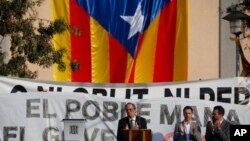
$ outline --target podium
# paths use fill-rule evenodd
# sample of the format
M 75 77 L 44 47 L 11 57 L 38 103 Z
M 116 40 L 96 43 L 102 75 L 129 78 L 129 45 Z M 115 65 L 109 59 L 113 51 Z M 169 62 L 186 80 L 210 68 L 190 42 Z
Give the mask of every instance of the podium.
M 123 137 L 124 141 L 152 141 L 152 134 L 150 129 L 124 129 L 123 132 Z

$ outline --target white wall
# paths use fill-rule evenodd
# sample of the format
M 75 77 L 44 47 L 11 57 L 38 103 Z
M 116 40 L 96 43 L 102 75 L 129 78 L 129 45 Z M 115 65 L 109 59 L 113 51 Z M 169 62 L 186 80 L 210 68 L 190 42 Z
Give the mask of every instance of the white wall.
M 219 0 L 189 0 L 189 54 L 189 58 L 188 79 L 191 80 L 208 79 L 219 78 L 219 20 Z

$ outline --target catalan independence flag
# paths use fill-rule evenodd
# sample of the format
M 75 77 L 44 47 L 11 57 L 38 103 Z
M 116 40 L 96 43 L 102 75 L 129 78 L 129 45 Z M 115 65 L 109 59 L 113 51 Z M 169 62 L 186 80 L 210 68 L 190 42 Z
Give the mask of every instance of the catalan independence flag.
M 67 65 L 66 72 L 61 72 L 54 68 L 54 78 L 58 81 L 84 82 L 99 83 L 142 83 L 165 82 L 170 82 L 174 81 L 187 80 L 188 26 L 187 0 L 52 0 L 53 16 L 54 19 L 62 18 L 70 24 L 80 29 L 82 34 L 76 35 L 68 31 L 54 37 L 55 46 L 65 47 L 68 55 L 64 59 Z M 79 71 L 75 72 L 71 71 L 69 59 L 76 60 L 80 65 Z

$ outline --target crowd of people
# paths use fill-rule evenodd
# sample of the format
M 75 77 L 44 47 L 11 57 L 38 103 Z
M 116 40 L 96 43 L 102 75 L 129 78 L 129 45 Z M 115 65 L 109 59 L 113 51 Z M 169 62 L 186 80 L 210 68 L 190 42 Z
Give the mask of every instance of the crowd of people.
M 230 141 L 230 125 L 231 123 L 225 119 L 224 118 L 225 109 L 221 106 L 215 106 L 213 109 L 212 114 L 211 121 L 208 121 L 206 126 L 205 137 L 206 141 Z M 191 106 L 187 106 L 183 108 L 183 112 L 184 120 L 178 123 L 177 122 L 174 129 L 174 133 L 173 140 L 176 141 L 200 141 L 202 140 L 201 133 L 201 129 L 199 125 L 194 121 L 192 120 L 193 114 L 193 110 Z M 147 129 L 147 124 L 146 119 L 136 114 L 136 105 L 133 103 L 128 102 L 124 107 L 126 111 L 127 115 L 127 116 L 119 120 L 117 132 L 117 140 L 119 141 L 123 141 L 124 139 L 123 134 L 123 130 L 126 129 Z

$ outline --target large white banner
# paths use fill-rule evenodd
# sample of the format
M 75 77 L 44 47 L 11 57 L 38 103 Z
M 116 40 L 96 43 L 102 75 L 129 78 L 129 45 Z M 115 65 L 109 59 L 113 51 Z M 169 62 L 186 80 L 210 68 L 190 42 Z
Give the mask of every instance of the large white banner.
M 4 77 L 0 77 L 0 141 L 56 141 L 63 140 L 63 134 L 64 128 L 62 119 L 76 119 L 83 118 L 87 120 L 84 132 L 85 141 L 104 141 L 115 140 L 118 120 L 125 116 L 125 112 L 122 108 L 126 102 L 131 101 L 137 103 L 139 114 L 148 120 L 148 128 L 153 129 L 153 141 L 172 140 L 174 124 L 183 119 L 182 112 L 183 107 L 187 105 L 193 106 L 195 112 L 194 119 L 199 123 L 202 128 L 202 133 L 204 136 L 206 123 L 210 117 L 212 109 L 215 105 L 222 105 L 226 110 L 225 118 L 237 124 L 250 124 L 250 113 L 249 100 L 250 78 L 240 77 L 212 80 L 177 83 L 133 84 L 101 84 L 79 83 L 65 83 L 12 78 Z
M 225 118 L 237 124 L 249 124 L 250 114 L 250 106 L 245 105 L 222 103 L 208 101 L 195 99 L 190 99 L 174 97 L 157 98 L 138 100 L 128 100 L 116 98 L 109 98 L 101 96 L 68 92 L 70 93 L 29 93 L 7 94 L 0 94 L 0 141 L 56 141 L 63 140 L 64 134 L 63 135 L 64 128 L 63 119 L 86 119 L 83 133 L 85 141 L 115 141 L 118 121 L 120 118 L 125 116 L 125 112 L 123 108 L 126 102 L 130 101 L 136 103 L 138 114 L 147 119 L 149 129 L 152 129 L 154 141 L 172 141 L 174 126 L 176 122 L 183 120 L 182 108 L 188 105 L 192 106 L 194 110 L 194 119 L 201 126 L 203 139 L 204 140 L 206 122 L 210 119 L 211 112 L 214 106 L 221 105 L 225 108 Z
M 221 79 L 201 81 L 197 81 L 177 83 L 164 83 L 142 84 L 103 84 L 81 83 L 65 83 L 45 81 L 38 81 L 26 79 L 17 79 L 4 77 L 0 77 L 0 85 L 1 93 L 8 93 L 31 92 L 45 91 L 50 92 L 77 92 L 85 94 L 90 94 L 102 96 L 106 97 L 128 99 L 141 99 L 162 98 L 173 97 L 197 99 L 225 103 L 240 104 L 249 105 L 249 101 L 250 79 L 247 77 L 240 77 Z

